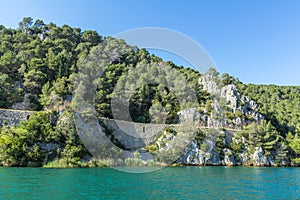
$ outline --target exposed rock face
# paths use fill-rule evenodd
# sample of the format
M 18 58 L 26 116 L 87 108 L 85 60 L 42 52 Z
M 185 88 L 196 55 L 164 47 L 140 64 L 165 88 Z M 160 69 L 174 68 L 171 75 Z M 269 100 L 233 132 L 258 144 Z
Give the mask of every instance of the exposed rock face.
M 258 107 L 257 103 L 247 97 L 240 94 L 235 84 L 231 84 L 223 86 L 219 86 L 217 82 L 220 81 L 217 77 L 213 77 L 211 74 L 206 74 L 199 79 L 199 84 L 203 86 L 203 89 L 210 93 L 213 97 L 213 101 L 211 106 L 212 112 L 206 116 L 206 123 L 208 127 L 241 127 L 249 124 L 253 122 L 259 123 L 265 118 L 261 114 L 256 111 Z M 233 113 L 233 117 L 229 120 L 226 114 L 226 110 Z M 240 116 L 247 116 L 247 119 L 244 119 Z
M 205 75 L 199 79 L 199 83 L 203 85 L 203 89 L 208 91 L 212 95 L 211 114 L 205 111 L 199 112 L 198 108 L 191 108 L 178 112 L 179 120 L 179 124 L 187 124 L 195 125 L 205 133 L 204 137 L 180 138 L 188 141 L 183 144 L 187 144 L 174 162 L 178 164 L 193 165 L 224 165 L 228 166 L 239 165 L 268 166 L 284 166 L 292 164 L 284 155 L 285 147 L 279 148 L 271 152 L 265 153 L 262 147 L 258 146 L 249 147 L 245 138 L 237 137 L 236 131 L 251 123 L 259 124 L 264 118 L 261 114 L 257 112 L 258 107 L 257 103 L 247 97 L 240 94 L 236 86 L 232 84 L 223 86 L 220 86 L 212 75 Z M 172 145 L 172 141 L 178 139 L 177 134 L 180 129 L 176 130 L 177 125 L 151 124 L 135 123 L 123 121 L 119 121 L 101 118 L 102 125 L 100 128 L 96 118 L 91 124 L 85 124 L 83 119 L 79 127 L 83 129 L 77 132 L 85 133 L 92 127 L 96 132 L 84 136 L 91 148 L 88 150 L 100 148 L 98 141 L 105 141 L 105 144 L 112 142 L 122 148 L 130 151 L 126 151 L 124 157 L 134 157 L 134 151 L 138 152 L 141 159 L 145 162 L 154 158 L 152 154 L 146 151 L 144 147 L 149 145 L 156 144 L 159 153 L 162 150 L 174 150 L 176 145 Z M 2 124 L 17 125 L 20 121 L 27 120 L 32 112 L 28 111 L 8 110 L 0 110 L 0 127 Z M 22 103 L 13 104 L 13 108 L 22 109 L 28 109 L 30 105 L 29 98 L 29 94 L 26 94 Z M 58 148 L 58 144 L 50 143 L 38 143 L 37 145 L 42 149 L 46 151 L 54 151 Z M 63 122 L 64 118 L 50 118 L 52 124 Z M 231 146 L 234 142 L 242 145 L 244 147 L 235 149 Z M 168 133 L 164 128 L 174 129 L 176 133 Z M 227 112 L 231 113 L 233 117 L 229 122 Z M 102 131 L 99 135 L 97 127 L 108 132 Z
M 197 141 L 193 141 L 187 149 L 185 153 L 176 161 L 177 164 L 194 165 L 214 165 L 231 166 L 242 165 L 265 166 L 288 166 L 292 163 L 286 159 L 283 159 L 275 162 L 274 155 L 266 156 L 263 149 L 260 147 L 255 147 L 255 152 L 251 154 L 250 152 L 246 150 L 238 155 L 234 155 L 233 150 L 226 148 L 221 149 L 221 153 L 217 151 L 216 144 L 213 138 L 207 137 L 200 146 Z M 205 149 L 201 149 L 204 143 L 206 147 Z
M 220 97 L 224 97 L 225 98 L 227 102 L 233 110 L 234 113 L 237 108 L 238 108 L 238 102 L 240 99 L 240 95 L 237 91 L 237 90 L 236 86 L 231 84 L 232 85 L 227 85 L 221 88 L 219 93 L 220 95 Z M 217 91 L 213 91 L 217 93 L 214 94 L 218 94 L 218 92 Z
M 18 103 L 14 103 L 12 106 L 12 109 L 19 110 L 29 110 L 30 106 L 30 98 L 29 100 L 30 94 L 28 93 L 24 95 L 24 99 L 23 102 Z
M 185 123 L 186 122 L 193 122 L 195 124 L 199 124 L 201 120 L 204 120 L 200 118 L 202 117 L 201 116 L 200 113 L 195 109 L 197 108 L 189 108 L 184 110 L 183 110 L 177 113 L 179 117 L 178 123 L 181 124 Z
M 49 39 L 49 37 L 42 33 L 40 33 L 37 35 L 39 39 L 43 41 L 44 40 Z
M 220 153 L 218 153 L 216 146 L 216 141 L 218 137 L 219 137 L 221 133 L 216 130 L 213 130 L 211 134 L 204 138 L 200 145 L 197 140 L 191 142 L 186 151 L 186 152 L 175 162 L 179 164 L 194 165 L 224 165 L 224 160 L 222 160 Z
M 224 165 L 228 166 L 239 165 L 269 166 L 286 165 L 290 164 L 288 160 L 282 158 L 278 163 L 278 158 L 275 164 L 275 156 L 280 153 L 273 152 L 267 156 L 261 147 L 256 147 L 255 151 L 250 150 L 247 143 L 244 139 L 237 141 L 235 137 L 235 130 L 240 129 L 252 123 L 259 124 L 265 118 L 261 114 L 257 112 L 258 106 L 256 102 L 240 94 L 236 85 L 232 84 L 226 85 L 222 85 L 220 78 L 207 74 L 199 78 L 199 84 L 203 86 L 203 89 L 210 93 L 212 97 L 211 110 L 210 114 L 208 111 L 200 112 L 194 108 L 184 110 L 178 113 L 179 117 L 179 123 L 189 122 L 190 121 L 203 127 L 209 128 L 214 131 L 208 131 L 205 137 L 202 141 L 193 141 L 176 163 L 190 165 Z M 233 152 L 231 145 L 233 141 L 240 143 L 244 146 L 244 150 L 241 152 Z M 218 128 L 226 128 L 230 130 L 221 130 Z
M 178 164 L 195 165 L 204 165 L 206 161 L 205 158 L 205 153 L 200 149 L 199 148 L 199 144 L 198 146 L 197 142 L 192 142 L 190 146 L 188 148 L 186 153 L 180 157 L 177 161 Z
M 265 155 L 263 149 L 260 147 L 256 147 L 256 151 L 254 153 L 252 159 L 253 157 L 253 164 L 256 166 L 269 166 L 270 162 L 269 164 L 269 161 Z
M 211 93 L 211 94 L 215 94 L 219 93 L 219 89 L 217 84 L 216 81 L 213 81 L 213 76 L 209 74 L 202 76 L 199 80 L 199 84 L 203 85 L 203 89 Z
M 185 154 L 182 155 L 176 162 L 177 164 L 194 165 L 213 165 L 215 166 L 220 165 L 224 165 L 231 166 L 236 165 L 235 161 L 233 156 L 227 156 L 226 155 L 224 159 L 221 159 L 221 155 L 215 150 L 215 147 L 211 148 L 210 148 L 206 151 L 200 149 L 199 145 L 194 140 L 188 148 Z M 205 141 L 211 145 L 215 144 L 211 141 Z

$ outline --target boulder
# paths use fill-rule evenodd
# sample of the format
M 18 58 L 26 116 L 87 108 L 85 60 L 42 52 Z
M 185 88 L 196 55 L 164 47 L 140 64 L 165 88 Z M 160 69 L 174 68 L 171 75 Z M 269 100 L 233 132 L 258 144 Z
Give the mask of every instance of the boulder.
M 269 166 L 270 164 L 269 160 L 267 158 L 264 153 L 263 149 L 260 147 L 256 147 L 256 149 L 252 157 L 253 161 L 253 165 L 256 166 Z
M 23 102 L 14 103 L 11 108 L 17 110 L 29 110 L 30 108 L 31 103 L 30 102 L 30 94 L 28 93 L 24 95 Z

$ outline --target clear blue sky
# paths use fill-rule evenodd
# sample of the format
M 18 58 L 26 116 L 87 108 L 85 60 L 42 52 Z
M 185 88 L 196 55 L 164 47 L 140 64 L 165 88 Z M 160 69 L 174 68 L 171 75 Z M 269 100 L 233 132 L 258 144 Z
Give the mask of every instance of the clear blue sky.
M 142 27 L 162 27 L 176 30 L 190 36 L 205 48 L 216 64 L 219 71 L 228 73 L 238 78 L 245 83 L 292 85 L 300 85 L 300 1 L 294 0 L 285 1 L 267 0 L 237 1 L 209 0 L 179 1 L 157 0 L 147 1 L 135 0 L 121 1 L 109 0 L 105 1 L 99 0 L 92 1 L 60 0 L 45 1 L 41 0 L 33 0 L 23 1 L 12 0 L 0 2 L 0 23 L 8 27 L 16 28 L 19 21 L 25 16 L 42 19 L 45 23 L 52 22 L 58 25 L 66 24 L 84 29 L 96 30 L 102 35 L 114 35 L 125 30 Z M 162 54 L 163 57 L 168 58 L 168 56 Z

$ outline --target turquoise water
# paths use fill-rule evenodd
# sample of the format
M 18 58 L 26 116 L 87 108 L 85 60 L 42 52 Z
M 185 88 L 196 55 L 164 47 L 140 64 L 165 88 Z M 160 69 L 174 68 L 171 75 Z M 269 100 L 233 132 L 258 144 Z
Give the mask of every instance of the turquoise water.
M 0 168 L 0 199 L 89 199 L 290 199 L 300 199 L 300 168 L 258 168 L 236 167 L 169 167 L 149 173 L 139 174 L 126 173 L 108 168 L 86 169 L 53 169 L 31 168 Z

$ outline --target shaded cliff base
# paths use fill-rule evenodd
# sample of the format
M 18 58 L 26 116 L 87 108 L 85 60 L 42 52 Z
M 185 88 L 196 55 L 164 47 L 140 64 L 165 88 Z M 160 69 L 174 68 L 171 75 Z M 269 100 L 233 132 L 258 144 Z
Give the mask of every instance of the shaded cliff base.
M 184 154 L 176 161 L 172 163 L 166 163 L 162 161 L 158 161 L 157 156 L 155 160 L 146 158 L 149 153 L 143 149 L 138 149 L 137 151 L 133 151 L 127 152 L 127 155 L 117 159 L 110 158 L 104 159 L 98 159 L 93 157 L 87 156 L 83 159 L 79 161 L 71 161 L 64 158 L 59 159 L 55 159 L 49 162 L 40 163 L 40 164 L 36 166 L 42 166 L 46 168 L 78 168 L 111 167 L 152 167 L 181 166 L 233 166 L 256 167 L 300 167 L 300 163 L 295 160 L 291 160 L 291 161 L 286 158 L 282 158 L 281 162 L 276 161 L 272 160 L 272 156 L 266 157 L 261 147 L 256 148 L 255 152 L 250 156 L 242 155 L 246 160 L 242 161 L 234 157 L 229 155 L 228 153 L 222 158 L 217 155 L 212 155 L 209 153 L 205 153 L 199 149 L 197 154 L 198 158 L 195 156 L 190 156 L 197 152 L 197 148 L 195 148 L 195 143 L 193 142 Z

